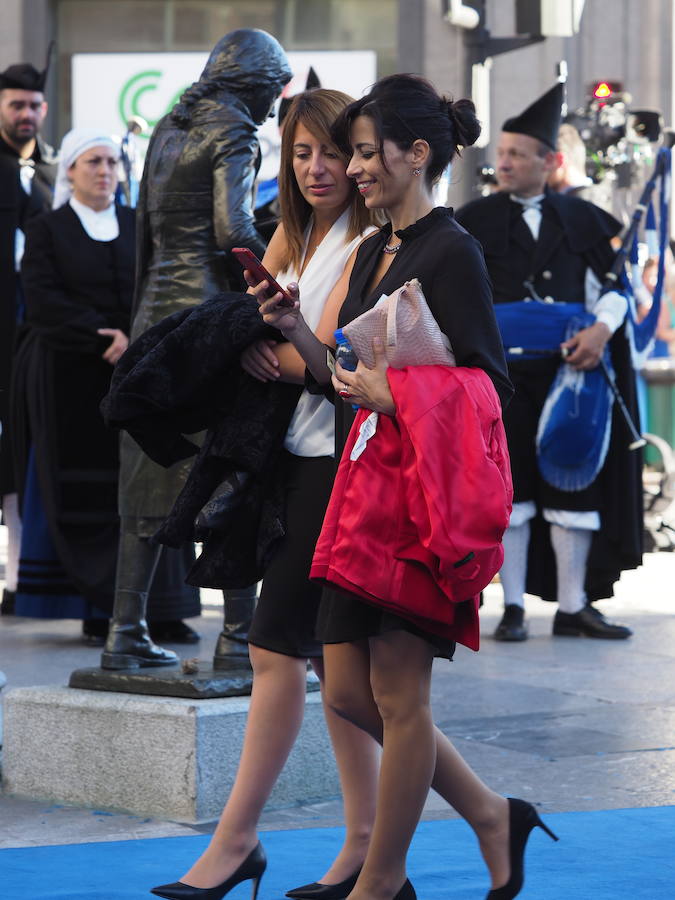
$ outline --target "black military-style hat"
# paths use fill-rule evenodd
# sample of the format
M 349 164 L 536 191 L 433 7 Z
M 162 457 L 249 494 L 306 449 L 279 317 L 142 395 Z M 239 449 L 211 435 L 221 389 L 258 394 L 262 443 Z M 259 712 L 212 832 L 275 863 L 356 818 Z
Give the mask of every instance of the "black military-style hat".
M 0 90 L 7 88 L 39 92 L 43 92 L 48 74 L 56 41 L 51 41 L 47 50 L 47 56 L 44 70 L 40 71 L 29 63 L 20 63 L 9 66 L 4 72 L 0 72 Z
M 46 79 L 46 71 L 38 71 L 33 65 L 26 63 L 10 65 L 5 71 L 0 73 L 0 89 L 10 88 L 41 92 L 43 91 Z
M 289 96 L 282 96 L 279 105 L 277 117 L 277 122 L 279 127 L 281 126 L 293 100 L 295 95 Z M 310 66 L 303 91 L 313 90 L 321 87 L 321 82 L 314 68 Z
M 557 140 L 561 119 L 561 115 L 564 98 L 564 89 L 563 84 L 559 82 L 525 109 L 520 115 L 507 119 L 502 126 L 502 131 L 528 135 L 544 143 L 554 151 L 557 146 Z

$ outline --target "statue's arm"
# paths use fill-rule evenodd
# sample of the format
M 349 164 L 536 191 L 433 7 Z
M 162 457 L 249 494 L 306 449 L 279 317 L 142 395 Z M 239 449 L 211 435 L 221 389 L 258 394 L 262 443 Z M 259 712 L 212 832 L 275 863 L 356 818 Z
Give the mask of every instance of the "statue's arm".
M 231 125 L 217 146 L 213 171 L 213 210 L 216 241 L 221 249 L 228 251 L 235 247 L 249 247 L 261 260 L 265 252 L 265 242 L 254 226 L 253 203 L 253 191 L 256 173 L 256 163 L 258 144 L 255 130 L 249 123 L 237 122 Z

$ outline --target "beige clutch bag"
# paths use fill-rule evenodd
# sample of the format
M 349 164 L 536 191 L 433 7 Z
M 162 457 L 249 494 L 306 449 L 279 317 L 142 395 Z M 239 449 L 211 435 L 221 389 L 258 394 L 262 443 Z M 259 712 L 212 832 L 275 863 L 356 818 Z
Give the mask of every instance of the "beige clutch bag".
M 413 279 L 390 295 L 381 298 L 375 306 L 341 328 L 359 359 L 368 367 L 374 366 L 373 340 L 378 336 L 382 341 L 389 366 L 400 368 L 411 365 L 455 365 L 455 358 L 447 338 L 440 329 L 426 301 L 419 280 Z

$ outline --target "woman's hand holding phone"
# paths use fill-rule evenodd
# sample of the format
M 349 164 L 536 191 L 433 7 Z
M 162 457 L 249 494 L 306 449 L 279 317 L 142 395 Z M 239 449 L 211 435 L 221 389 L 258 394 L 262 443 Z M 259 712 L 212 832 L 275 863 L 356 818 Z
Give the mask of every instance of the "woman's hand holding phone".
M 244 277 L 259 305 L 261 314 L 266 323 L 282 330 L 293 330 L 299 315 L 299 292 L 297 284 L 291 284 L 285 291 L 271 275 L 249 248 L 233 248 L 232 253 L 242 266 L 244 270 Z
M 253 274 L 248 270 L 244 270 L 244 277 L 259 305 L 259 311 L 265 323 L 279 329 L 284 333 L 290 333 L 295 328 L 300 316 L 299 289 L 297 283 L 291 283 L 287 286 L 286 293 L 293 303 L 291 307 L 281 302 L 282 295 L 278 292 L 269 298 L 269 284 L 267 280 L 257 282 Z
M 291 297 L 267 270 L 253 252 L 247 248 L 233 248 L 232 253 L 245 271 L 245 278 L 251 287 L 250 279 L 254 279 L 255 285 L 267 281 L 266 295 L 269 300 L 276 294 L 280 294 L 279 304 L 292 307 L 294 302 Z

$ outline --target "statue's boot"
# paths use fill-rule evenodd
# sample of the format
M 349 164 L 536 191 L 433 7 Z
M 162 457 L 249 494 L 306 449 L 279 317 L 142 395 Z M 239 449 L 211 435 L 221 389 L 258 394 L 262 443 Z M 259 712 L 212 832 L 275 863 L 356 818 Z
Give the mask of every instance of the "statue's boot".
M 248 634 L 257 598 L 257 584 L 246 588 L 223 591 L 224 599 L 224 623 L 223 628 L 217 640 L 212 667 L 217 670 L 223 670 L 235 668 L 250 668 L 250 663 L 248 653 Z
M 116 590 L 115 605 L 108 636 L 101 658 L 101 669 L 121 669 L 172 665 L 178 662 L 178 656 L 172 651 L 163 648 L 152 642 L 145 617 L 148 593 L 123 589 Z

